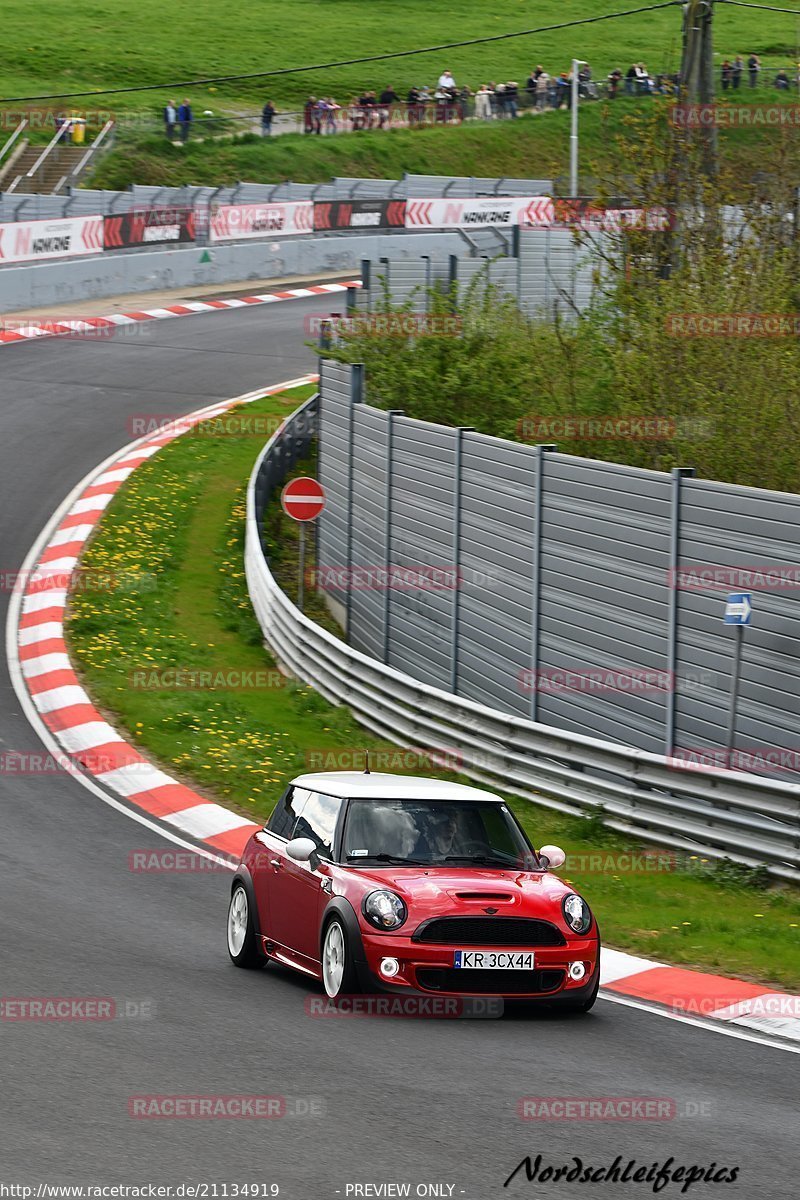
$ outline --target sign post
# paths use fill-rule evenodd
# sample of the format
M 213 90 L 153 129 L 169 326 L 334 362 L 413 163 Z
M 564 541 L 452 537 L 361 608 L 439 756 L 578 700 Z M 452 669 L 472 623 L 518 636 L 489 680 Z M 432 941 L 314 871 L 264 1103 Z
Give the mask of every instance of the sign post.
M 299 477 L 286 484 L 281 492 L 281 505 L 286 515 L 300 523 L 299 540 L 298 608 L 303 612 L 304 602 L 304 582 L 306 549 L 305 526 L 307 522 L 316 520 L 324 510 L 326 499 L 324 487 L 311 477 Z
M 734 626 L 734 653 L 732 669 L 726 744 L 726 766 L 730 767 L 730 762 L 735 740 L 737 708 L 740 683 L 742 656 L 745 627 L 750 624 L 752 612 L 751 593 L 731 593 L 727 598 L 724 615 L 724 624 Z

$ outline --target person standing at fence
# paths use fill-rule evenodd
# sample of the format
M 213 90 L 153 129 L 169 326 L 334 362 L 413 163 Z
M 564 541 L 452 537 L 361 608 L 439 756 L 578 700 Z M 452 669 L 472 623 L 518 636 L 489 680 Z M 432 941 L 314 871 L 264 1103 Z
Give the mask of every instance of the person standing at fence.
M 728 90 L 732 77 L 732 65 L 729 60 L 725 59 L 721 65 L 721 82 L 722 90 Z
M 383 129 L 390 121 L 392 106 L 398 103 L 399 98 L 391 85 L 388 85 L 381 93 L 379 99 L 379 128 Z
M 484 83 L 478 90 L 475 97 L 475 117 L 479 120 L 490 120 L 492 117 L 491 100 L 491 89 Z
M 449 69 L 443 70 L 443 72 L 438 81 L 438 89 L 443 90 L 454 91 L 456 88 L 456 82 Z
M 732 65 L 731 72 L 733 89 L 737 90 L 740 88 L 741 80 L 744 69 L 744 64 L 741 55 L 737 55 Z
M 548 95 L 551 81 L 550 76 L 546 71 L 542 70 L 538 75 L 536 81 L 536 106 L 539 111 L 543 110 L 547 107 Z
M 177 109 L 174 100 L 169 100 L 163 110 L 163 118 L 165 126 L 165 130 L 168 140 L 173 141 L 175 133 L 177 118 Z
M 760 58 L 753 52 L 748 59 L 749 84 L 751 88 L 756 88 L 758 81 L 758 76 L 761 69 Z
M 509 118 L 516 119 L 518 115 L 518 105 L 519 89 L 517 81 L 510 81 L 506 83 L 504 98 L 504 105 L 505 115 Z
M 267 100 L 262 109 L 261 124 L 262 137 L 267 137 L 271 136 L 272 124 L 277 111 L 271 101 Z
M 623 77 L 621 70 L 616 68 L 608 75 L 608 99 L 616 99 L 618 95 L 619 85 Z
M 185 144 L 188 140 L 190 134 L 193 121 L 193 115 L 191 105 L 189 99 L 184 99 L 178 109 L 177 118 L 180 134 L 181 142 Z

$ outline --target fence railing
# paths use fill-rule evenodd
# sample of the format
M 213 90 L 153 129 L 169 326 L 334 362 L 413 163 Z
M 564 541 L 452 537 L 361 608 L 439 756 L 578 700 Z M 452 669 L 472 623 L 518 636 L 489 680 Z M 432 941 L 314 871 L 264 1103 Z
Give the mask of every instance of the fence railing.
M 753 866 L 764 863 L 774 876 L 800 881 L 800 786 L 727 770 L 705 772 L 680 769 L 666 757 L 555 729 L 498 711 L 422 683 L 355 650 L 302 614 L 278 586 L 262 548 L 263 513 L 271 491 L 280 484 L 302 448 L 308 448 L 316 405 L 312 399 L 269 440 L 255 466 L 248 485 L 245 566 L 251 600 L 266 642 L 279 662 L 331 702 L 348 706 L 361 724 L 395 744 L 439 750 L 467 776 L 500 790 L 576 816 L 601 811 L 606 826 L 642 840 L 714 858 L 726 857 Z
M 53 195 L 58 195 L 64 186 L 73 186 L 81 177 L 92 159 L 102 149 L 106 148 L 103 144 L 111 139 L 115 125 L 114 120 L 108 120 L 90 145 L 75 167 L 61 178 L 53 189 Z

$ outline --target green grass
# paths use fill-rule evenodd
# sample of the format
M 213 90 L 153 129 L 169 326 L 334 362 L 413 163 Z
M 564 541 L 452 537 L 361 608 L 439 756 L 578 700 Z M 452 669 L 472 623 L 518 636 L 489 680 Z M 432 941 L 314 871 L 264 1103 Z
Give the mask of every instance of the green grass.
M 455 11 L 450 0 L 406 0 L 396 5 L 379 5 L 370 0 L 295 0 L 282 6 L 263 0 L 237 5 L 218 5 L 205 0 L 173 0 L 167 12 L 160 0 L 144 0 L 121 6 L 108 0 L 91 0 L 68 14 L 57 0 L 38 0 L 33 23 L 31 5 L 20 0 L 6 0 L 3 9 L 3 95 L 10 97 L 54 92 L 89 91 L 119 111 L 157 111 L 168 95 L 160 91 L 103 98 L 104 88 L 162 84 L 226 74 L 264 71 L 420 47 L 548 25 L 599 13 L 597 0 L 540 0 L 533 6 L 518 0 L 463 4 Z M 274 80 L 213 85 L 188 91 L 197 107 L 257 105 L 269 94 L 281 108 L 294 106 L 308 94 L 333 94 L 343 101 L 364 87 L 392 83 L 399 92 L 412 84 L 433 83 L 444 66 L 452 69 L 457 81 L 476 87 L 485 80 L 525 79 L 530 68 L 541 61 L 551 73 L 566 70 L 574 53 L 591 62 L 598 77 L 644 59 L 652 71 L 675 70 L 680 59 L 681 11 L 678 7 L 561 31 L 387 62 L 290 75 Z M 757 51 L 769 67 L 788 66 L 797 56 L 798 23 L 791 16 L 716 5 L 716 60 Z M 617 0 L 607 8 L 634 8 L 630 0 Z
M 84 567 L 126 576 L 127 586 L 99 593 L 81 592 L 71 598 L 67 636 L 75 661 L 93 697 L 123 731 L 172 774 L 256 820 L 265 819 L 289 778 L 309 767 L 309 753 L 338 755 L 338 765 L 351 765 L 366 746 L 375 754 L 396 752 L 359 727 L 347 709 L 331 707 L 309 688 L 295 683 L 249 691 L 144 689 L 130 686 L 132 672 L 178 667 L 218 672 L 254 671 L 272 667 L 248 599 L 242 563 L 244 484 L 259 450 L 259 440 L 185 437 L 171 444 L 132 474 L 106 512 L 84 558 Z M 783 987 L 800 987 L 800 896 L 792 889 L 767 886 L 761 875 L 699 861 L 667 862 L 661 871 L 627 870 L 617 856 L 630 850 L 630 843 L 609 833 L 595 820 L 570 818 L 523 800 L 508 798 L 535 843 L 557 842 L 571 855 L 567 874 L 593 904 L 608 944 L 658 958 L 752 978 Z M 296 525 L 275 514 L 273 505 L 267 525 L 276 572 L 291 592 L 296 578 Z M 248 405 L 246 414 L 284 416 L 309 388 Z M 611 857 L 602 873 L 580 857 L 599 852 Z M 308 610 L 316 619 L 322 608 L 314 595 Z

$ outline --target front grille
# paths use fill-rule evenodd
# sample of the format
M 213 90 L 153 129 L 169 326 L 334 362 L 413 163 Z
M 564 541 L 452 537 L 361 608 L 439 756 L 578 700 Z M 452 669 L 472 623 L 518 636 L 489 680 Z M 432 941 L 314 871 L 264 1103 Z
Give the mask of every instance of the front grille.
M 417 984 L 425 990 L 447 992 L 469 995 L 490 994 L 509 995 L 553 993 L 560 988 L 564 980 L 564 971 L 553 969 L 527 971 L 507 970 L 478 970 L 418 967 L 416 971 Z
M 526 947 L 564 946 L 567 942 L 558 928 L 549 922 L 530 918 L 464 916 L 460 917 L 434 918 L 420 925 L 413 935 L 412 940 L 417 942 L 466 946 L 491 946 L 498 945 Z

